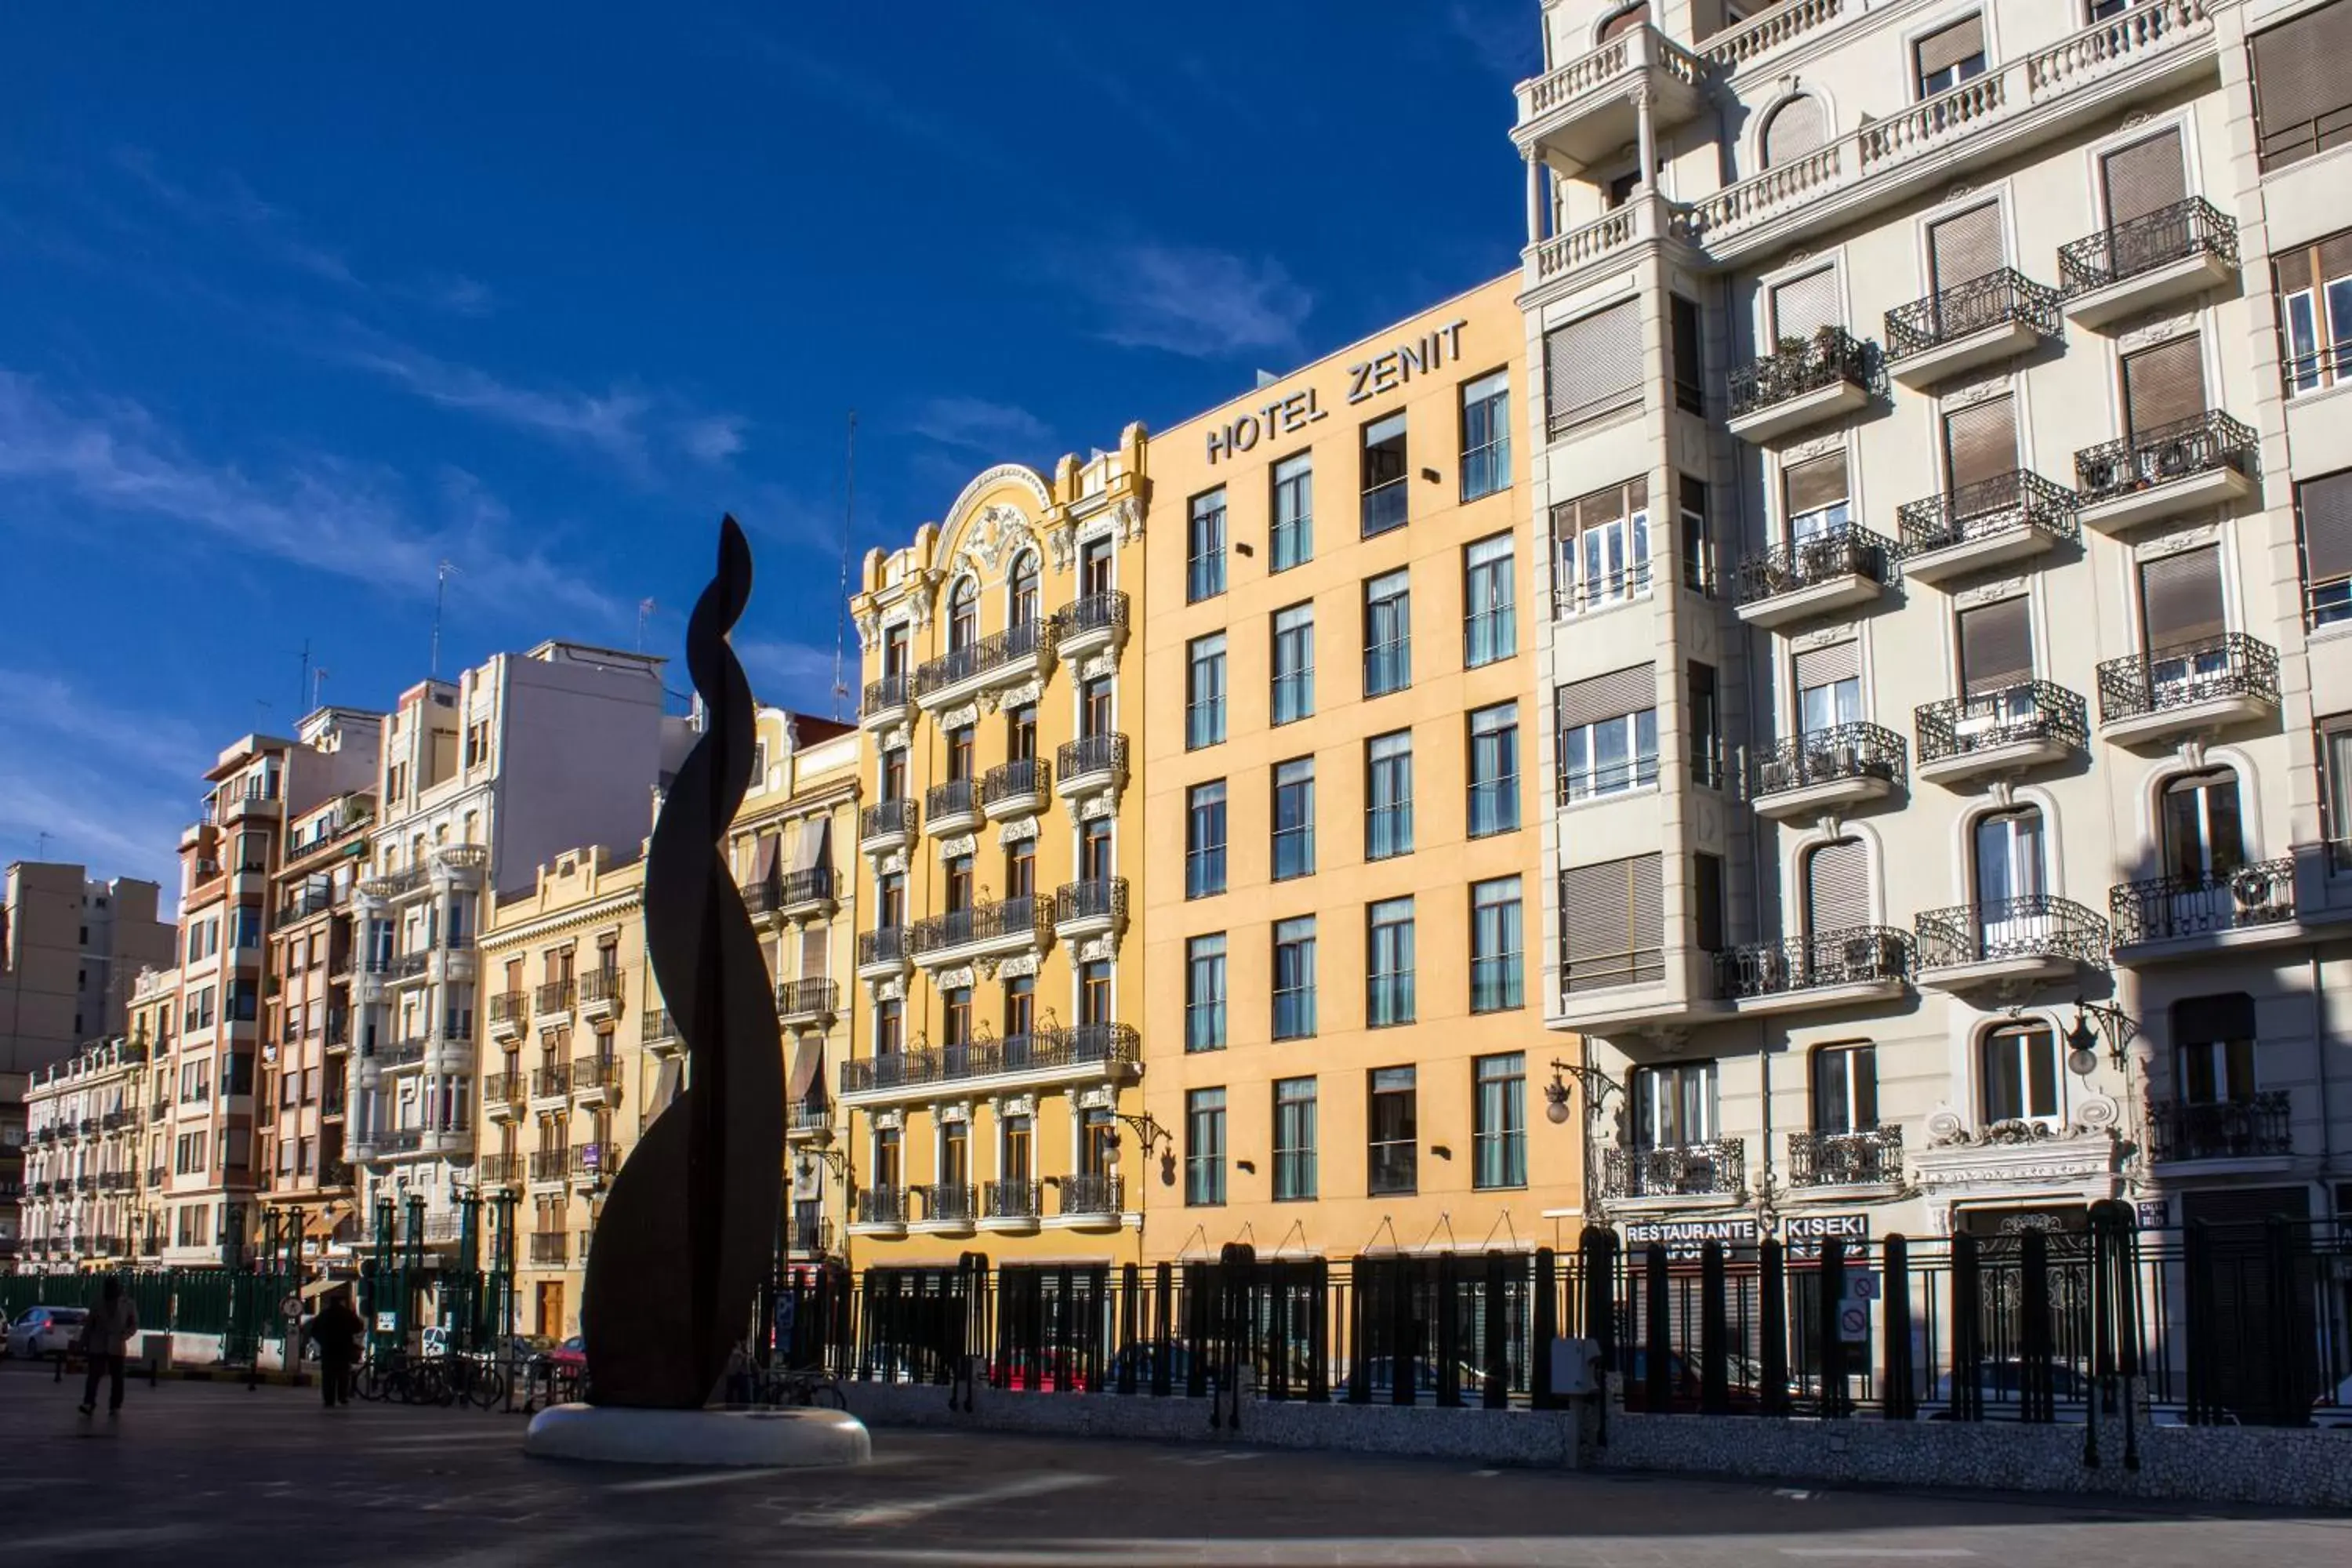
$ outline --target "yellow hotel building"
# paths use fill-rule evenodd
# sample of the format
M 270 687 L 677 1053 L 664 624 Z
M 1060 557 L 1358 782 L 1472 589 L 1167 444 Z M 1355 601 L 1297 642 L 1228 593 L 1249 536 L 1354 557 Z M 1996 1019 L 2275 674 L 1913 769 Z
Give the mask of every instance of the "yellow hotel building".
M 1141 731 L 1143 994 L 1143 1108 L 1177 1136 L 1180 1182 L 1150 1189 L 1146 1260 L 1200 1259 L 1247 1242 L 1260 1259 L 1571 1245 L 1582 1205 L 1580 1139 L 1538 1116 L 1559 1037 L 1546 1033 L 1537 989 L 1542 802 L 1528 744 L 1538 731 L 1530 615 L 1537 563 L 1524 451 L 1526 337 L 1514 274 L 1432 309 L 1152 438 L 1139 623 L 1148 703 Z
M 1144 899 L 1140 846 L 1131 841 L 1130 736 L 1141 720 L 1139 667 L 1129 629 L 1139 622 L 1142 522 L 1149 496 L 1142 428 L 1130 426 L 1115 453 L 1063 460 L 1050 481 L 1024 465 L 998 466 L 973 479 L 940 524 L 924 524 L 906 549 L 869 552 L 853 607 L 864 656 L 860 750 L 867 804 L 859 812 L 856 1055 L 841 1064 L 836 1082 L 856 1188 L 847 1228 L 856 1268 L 948 1266 L 970 1249 L 1003 1263 L 1138 1261 L 1144 1198 L 1160 1196 L 1158 1163 L 1121 1117 L 1137 1110 L 1142 994 L 1129 917 Z

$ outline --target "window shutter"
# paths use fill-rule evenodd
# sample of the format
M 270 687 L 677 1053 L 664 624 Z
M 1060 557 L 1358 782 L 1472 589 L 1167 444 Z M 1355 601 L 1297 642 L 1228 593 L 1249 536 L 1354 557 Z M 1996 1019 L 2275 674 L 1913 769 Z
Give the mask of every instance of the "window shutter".
M 1545 336 L 1549 428 L 1555 434 L 1639 399 L 1642 378 L 1642 338 L 1639 300 L 1628 300 L 1551 331 Z
M 1656 682 L 1654 664 L 1645 664 L 1562 686 L 1558 692 L 1559 729 L 1564 731 L 1656 707 Z
M 1948 413 L 1945 417 L 1945 447 L 1951 489 L 1958 491 L 2018 469 L 2013 400 L 2006 395 Z
M 2187 198 L 2186 176 L 2179 130 L 2174 128 L 2103 156 L 2101 165 L 2109 226 L 2119 225 L 2179 204 Z
M 1613 16 L 1604 23 L 1598 35 L 1600 41 L 1605 43 L 1649 21 L 1650 8 L 1645 0 L 1642 1 Z
M 1565 990 L 1571 992 L 1624 982 L 1622 965 L 1597 963 L 1606 959 L 1621 959 L 1632 949 L 1632 884 L 1626 861 L 1616 861 L 1563 868 L 1560 877 Z
M 2267 164 L 2290 162 L 2352 139 L 2352 119 L 2338 113 L 2352 98 L 2346 87 L 2342 61 L 2352 53 L 2352 8 L 2338 1 L 2252 37 L 2252 45 L 2260 152 Z
M 1858 839 L 1843 839 L 1819 847 L 1809 855 L 1806 866 L 1807 931 L 1813 936 L 1865 926 L 1871 923 L 1867 851 Z
M 1627 862 L 1630 889 L 1632 949 L 1638 952 L 1660 951 L 1664 945 L 1664 929 L 1661 856 L 1655 853 L 1633 858 Z
M 1826 140 L 1826 119 L 1819 99 L 1801 95 L 1782 104 L 1772 115 L 1762 136 L 1765 167 L 1779 167 L 1796 161 L 1820 148 Z
M 2141 563 L 2139 570 L 2146 647 L 2153 651 L 2201 642 L 2222 635 L 2226 629 L 2218 545 L 2210 545 Z
M 1783 472 L 1788 516 L 1794 517 L 1816 511 L 1848 499 L 1845 457 L 1841 451 L 1789 466 Z
M 2028 599 L 2021 596 L 1960 612 L 1959 618 L 1961 671 L 1964 695 L 1976 696 L 2001 690 L 2033 679 Z
M 1801 691 L 1859 678 L 1859 640 L 1849 640 L 1826 647 L 1800 652 L 1795 662 L 1795 678 L 1797 689 Z
M 821 925 L 814 925 L 803 930 L 801 946 L 800 974 L 802 978 L 824 978 L 826 972 L 828 929 Z
M 2352 575 L 2352 469 L 2297 486 L 2297 507 L 2300 514 L 2306 584 L 2315 584 Z
M 1822 327 L 1842 324 L 1835 268 L 1826 268 L 1775 287 L 1770 295 L 1774 341 L 1788 339 L 1810 340 Z
M 2123 363 L 2127 421 L 2130 432 L 2137 437 L 2199 417 L 2206 409 L 2200 337 L 2192 333 L 2126 356 Z
M 1998 204 L 1988 204 L 1930 226 L 1929 235 L 1934 291 L 1940 293 L 1999 269 L 2005 261 Z
M 1969 58 L 1984 53 L 1982 23 L 1980 16 L 1972 16 L 1920 38 L 1916 46 L 1917 70 L 1923 79 L 1946 70 Z

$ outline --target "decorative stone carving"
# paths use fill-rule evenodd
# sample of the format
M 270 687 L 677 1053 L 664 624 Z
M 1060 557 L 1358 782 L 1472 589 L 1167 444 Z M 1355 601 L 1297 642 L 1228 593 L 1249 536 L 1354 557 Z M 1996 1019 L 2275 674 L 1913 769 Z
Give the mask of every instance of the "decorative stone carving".
M 1995 370 L 1958 384 L 1944 393 L 1940 400 L 1942 407 L 1947 410 L 1964 408 L 2008 395 L 2013 390 L 2012 376 L 2005 370 Z
M 997 707 L 1016 709 L 1039 702 L 1042 696 L 1042 681 L 1032 679 L 1020 685 L 1004 689 L 997 699 Z
M 2173 338 L 2193 334 L 2198 329 L 2198 314 L 2193 310 L 2148 317 L 2119 334 L 2119 347 L 2123 352 L 2129 353 Z
M 950 731 L 976 724 L 980 716 L 977 702 L 968 703 L 941 713 L 939 722 L 942 731 Z
M 1992 779 L 1988 785 L 1988 794 L 1994 810 L 2008 810 L 2014 805 L 2015 782 L 2013 778 L 2004 775 Z
M 1948 1146 L 1965 1131 L 1965 1121 L 1948 1105 L 1941 1105 L 1927 1118 L 1926 1125 L 1931 1147 Z
M 2181 740 L 2176 751 L 2184 769 L 2191 772 L 2201 771 L 2205 766 L 2206 739 L 2199 735 L 2190 735 Z
M 999 502 L 984 508 L 965 534 L 965 552 L 977 560 L 989 574 L 993 575 L 1030 541 L 1027 521 L 1017 510 Z
M 1979 582 L 1953 595 L 1955 602 L 1963 606 L 1971 606 L 1996 602 L 2025 594 L 2029 588 L 2029 581 L 2023 574 Z
M 931 626 L 933 615 L 933 584 L 928 580 L 917 584 L 908 597 L 915 628 L 919 631 L 927 631 Z
M 1800 651 L 1815 649 L 1855 639 L 1859 637 L 1859 623 L 1850 620 L 1830 624 L 1808 630 L 1791 639 L 1793 647 Z
M 1118 528 L 1119 540 L 1123 545 L 1132 543 L 1142 538 L 1144 531 L 1144 517 L 1142 509 L 1132 496 L 1123 497 L 1113 504 L 1111 516 Z
M 877 1110 L 871 1112 L 869 1119 L 873 1127 L 877 1131 L 903 1131 L 906 1114 L 902 1109 L 894 1108 L 884 1110 Z
M 998 1117 L 1034 1117 L 1035 1113 L 1035 1096 L 1032 1093 L 1000 1097 L 996 1102 Z
M 2137 559 L 2147 560 L 2173 555 L 2216 542 L 2220 536 L 2220 524 L 2210 521 L 2186 525 L 2149 538 L 2139 544 L 2135 552 Z
M 905 1000 L 906 982 L 903 976 L 894 976 L 879 982 L 875 988 L 877 1001 Z
M 1832 433 L 1805 442 L 1790 444 L 1781 449 L 1781 467 L 1785 468 L 1801 462 L 1843 451 L 1847 444 L 1843 434 Z
M 1946 194 L 1945 200 L 1948 202 L 1962 200 L 1974 194 L 1974 187 L 1967 183 L 1958 183 L 1951 186 Z
M 1105 649 L 1083 661 L 1077 672 L 1081 679 L 1089 679 L 1113 677 L 1116 673 L 1118 661 L 1115 654 Z
M 973 984 L 973 973 L 970 965 L 959 968 L 942 971 L 935 976 L 935 985 L 943 991 L 970 986 Z
M 910 725 L 900 723 L 885 731 L 879 740 L 878 746 L 880 750 L 903 750 L 910 748 Z
M 1080 814 L 1081 820 L 1095 820 L 1111 816 L 1115 810 L 1115 802 L 1107 790 L 1091 795 L 1081 805 Z
M 967 1101 L 938 1102 L 933 1107 L 933 1114 L 936 1121 L 944 1124 L 968 1123 L 971 1119 L 971 1106 Z
M 975 835 L 964 834 L 947 837 L 940 841 L 940 855 L 942 859 L 975 854 Z
M 892 850 L 883 857 L 880 863 L 880 870 L 886 874 L 904 874 L 908 869 L 908 856 L 905 847 Z
M 2103 1102 L 2106 1121 L 2097 1127 L 2080 1120 L 2061 1131 L 2043 1123 L 2021 1120 L 2006 1120 L 1992 1122 L 1977 1131 L 1961 1124 L 1941 1134 L 1936 1133 L 1936 1119 L 1930 1118 L 1931 1148 L 1958 1147 L 1976 1148 L 2017 1147 L 2078 1140 L 2101 1132 L 2113 1124 L 2117 1110 L 2114 1101 L 2104 1095 L 2090 1097 L 2095 1101 Z
M 2113 1098 L 2104 1093 L 2096 1093 L 2086 1097 L 2075 1108 L 2075 1121 L 2081 1128 L 2095 1131 L 2105 1131 L 2115 1128 L 2120 1121 L 2120 1107 Z
M 1076 530 L 1065 521 L 1050 529 L 1045 537 L 1052 569 L 1058 574 L 1067 572 L 1074 563 L 1076 551 Z
M 1033 815 L 1006 822 L 998 829 L 997 841 L 1000 847 L 1009 847 L 1017 843 L 1036 839 L 1039 833 L 1038 821 Z
M 1083 1088 L 1075 1098 L 1080 1110 L 1109 1110 L 1115 1107 L 1116 1089 L 1108 1085 Z
M 871 651 L 880 643 L 881 617 L 877 612 L 867 610 L 859 613 L 853 618 L 861 651 Z
M 1004 958 L 998 966 L 998 975 L 1005 979 L 1034 977 L 1039 970 L 1039 957 L 1034 953 L 1022 953 Z
M 1116 942 L 1113 937 L 1106 933 L 1087 940 L 1080 943 L 1076 955 L 1077 962 L 1084 963 L 1110 961 L 1116 957 Z

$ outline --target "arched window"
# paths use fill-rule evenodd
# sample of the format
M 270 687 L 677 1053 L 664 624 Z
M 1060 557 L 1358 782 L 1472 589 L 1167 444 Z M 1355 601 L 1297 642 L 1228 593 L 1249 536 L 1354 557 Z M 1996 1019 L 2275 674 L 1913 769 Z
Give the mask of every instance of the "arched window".
M 1867 851 L 1861 839 L 1848 838 L 1822 845 L 1807 854 L 1804 863 L 1804 914 L 1808 936 L 1816 938 L 1872 924 Z
M 2165 874 L 2192 889 L 2209 886 L 2245 864 L 2238 780 L 2232 769 L 2223 767 L 2171 780 L 2161 795 L 2161 838 Z
M 1980 1075 L 1982 1111 L 1986 1122 L 2031 1121 L 2054 1126 L 2063 1113 L 2058 1044 L 2046 1023 L 2008 1025 L 1987 1033 L 1980 1046 Z
M 958 580 L 951 593 L 949 624 L 949 646 L 951 652 L 972 647 L 978 637 L 978 598 L 976 586 L 970 577 Z
M 2002 956 L 2006 948 L 2042 930 L 2047 921 L 2043 823 L 2040 809 L 2031 805 L 1979 818 L 1973 834 L 1973 887 L 1979 960 Z
M 1772 112 L 1762 132 L 1763 163 L 1769 168 L 1784 166 L 1819 149 L 1827 141 L 1827 121 L 1822 100 L 1807 94 L 1790 99 Z
M 1598 42 L 1604 43 L 1650 21 L 1650 5 L 1643 0 L 1609 17 L 1602 25 L 1597 35 Z
M 1037 558 L 1034 553 L 1024 552 L 1014 563 L 1010 577 L 1008 624 L 1014 626 L 1023 626 L 1038 620 L 1040 575 Z

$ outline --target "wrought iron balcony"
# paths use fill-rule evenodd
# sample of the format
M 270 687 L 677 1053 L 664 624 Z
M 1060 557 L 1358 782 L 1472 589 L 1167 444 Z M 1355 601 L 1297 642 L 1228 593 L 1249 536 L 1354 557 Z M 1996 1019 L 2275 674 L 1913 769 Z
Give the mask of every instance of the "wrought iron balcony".
M 856 962 L 861 972 L 872 967 L 904 966 L 909 956 L 908 928 L 902 926 L 890 926 L 862 932 L 858 934 Z
M 1743 944 L 1716 954 L 1717 995 L 1728 1001 L 1789 994 L 1852 985 L 1900 984 L 1910 972 L 1913 956 L 1912 934 L 1895 928 L 1865 926 L 1814 933 L 1781 941 Z
M 1918 966 L 1923 971 L 2000 963 L 2009 960 L 2052 960 L 2105 968 L 2111 936 L 2107 923 L 2091 910 L 2071 900 L 2047 894 L 2034 894 L 1919 913 L 1916 918 Z
M 499 1152 L 480 1155 L 476 1163 L 480 1181 L 488 1184 L 507 1184 L 521 1181 L 525 1173 L 524 1156 L 518 1152 Z
M 409 979 L 424 974 L 429 964 L 431 954 L 430 950 L 420 950 L 394 954 L 383 963 L 379 972 L 394 980 Z
M 1116 1215 L 1123 1211 L 1124 1196 L 1123 1178 L 1116 1174 L 1079 1174 L 1062 1177 L 1059 1186 L 1059 1213 L 1064 1215 Z
M 856 1223 L 866 1225 L 905 1225 L 908 1215 L 908 1192 L 905 1187 L 864 1187 L 856 1194 L 855 1208 Z
M 504 1025 L 518 1025 L 527 1020 L 530 1015 L 529 997 L 521 989 L 495 994 L 489 997 L 488 1010 L 489 1023 L 494 1026 Z
M 1746 1192 L 1744 1140 L 1733 1139 L 1647 1148 L 1612 1148 L 1605 1150 L 1601 1184 L 1602 1196 L 1615 1199 L 1692 1195 L 1737 1195 Z
M 787 912 L 831 903 L 836 896 L 835 874 L 830 867 L 812 867 L 782 873 L 776 885 L 776 908 Z
M 625 973 L 618 970 L 590 969 L 582 974 L 578 982 L 578 997 L 582 1011 L 591 1016 L 608 1016 L 625 1000 Z
M 968 1184 L 933 1184 L 913 1189 L 923 1196 L 923 1220 L 929 1223 L 970 1225 L 978 1217 L 979 1195 L 975 1187 Z
M 1030 1033 L 919 1050 L 889 1052 L 841 1063 L 840 1086 L 844 1095 L 931 1085 L 1004 1075 L 1065 1071 L 1088 1072 L 1138 1061 L 1140 1039 L 1133 1026 L 1120 1024 L 1086 1024 L 1059 1028 L 1042 1026 Z
M 608 1180 L 617 1169 L 620 1160 L 616 1143 L 609 1142 L 593 1142 L 573 1145 L 570 1151 L 569 1173 L 573 1180 L 593 1182 Z
M 1906 574 L 1927 581 L 2042 551 L 2078 535 L 2075 495 L 2030 470 L 2019 468 L 1952 491 L 1904 504 L 1896 512 Z
M 1788 1142 L 1790 1185 L 1797 1187 L 1840 1185 L 1900 1185 L 1904 1179 L 1904 1135 L 1898 1125 L 1857 1131 L 1790 1133 Z
M 287 899 L 279 906 L 277 918 L 279 923 L 286 923 L 325 910 L 331 902 L 331 889 L 318 887 L 306 887 Z
M 1869 396 L 1874 345 L 1853 337 L 1841 326 L 1823 326 L 1809 339 L 1782 339 L 1774 352 L 1735 369 L 1729 376 L 1729 426 L 1734 433 L 1753 439 L 1764 438 L 1814 424 L 1859 405 Z
M 2047 681 L 2030 681 L 1995 690 L 1925 704 L 1916 710 L 1918 757 L 1922 773 L 1944 760 L 2004 754 L 2014 747 L 2043 747 L 2053 756 L 2088 746 L 2087 708 L 2082 696 Z
M 1906 747 L 1902 736 L 1875 723 L 1858 721 L 1813 730 L 1749 753 L 1748 793 L 1751 799 L 1852 781 L 1867 781 L 1891 785 L 1902 784 L 1906 775 Z
M 561 1147 L 532 1150 L 529 1155 L 529 1178 L 534 1182 L 559 1181 L 564 1177 L 570 1159 L 570 1150 Z
M 901 672 L 883 676 L 866 682 L 863 689 L 860 711 L 862 720 L 871 721 L 881 716 L 902 713 L 909 703 L 912 688 L 909 677 Z
M 1874 598 L 1894 580 L 1898 552 L 1892 541 L 1853 524 L 1844 524 L 1744 557 L 1738 566 L 1736 602 L 1742 618 L 1765 626 Z
M 2222 484 L 2235 491 L 2250 489 L 2260 438 L 2251 426 L 2217 409 L 2081 449 L 2074 458 L 2078 490 L 2084 506 L 2097 506 L 2202 476 L 2221 476 Z M 2152 515 L 2167 514 L 2148 508 Z
M 1057 932 L 1073 933 L 1124 929 L 1128 920 L 1129 888 L 1127 879 L 1115 877 L 1077 881 L 1063 885 L 1055 895 L 1053 921 Z
M 1041 1215 L 1041 1184 L 1033 1180 L 999 1181 L 984 1183 L 982 1219 L 1034 1220 Z
M 1043 803 L 1051 786 L 1051 766 L 1042 759 L 1031 758 L 1009 762 L 989 770 L 982 781 L 981 802 L 991 816 L 1013 815 L 1006 807 L 1018 804 L 1024 816 Z
M 2186 287 L 2193 289 L 2236 269 L 2239 264 L 2238 225 L 2202 198 L 2193 196 L 2067 244 L 2058 252 L 2060 288 L 2068 303 L 2129 280 L 2181 268 L 2191 273 Z
M 917 700 L 925 700 L 1034 659 L 1045 639 L 1045 622 L 1032 620 L 1009 626 L 925 663 L 916 671 L 913 691 Z
M 2004 334 L 2011 341 L 1995 345 L 1990 358 L 2018 351 L 2035 340 L 2057 335 L 2061 330 L 2059 292 L 2032 281 L 2012 268 L 2001 268 L 1885 312 L 1888 357 L 1900 377 L 1906 361 L 1946 358 L 1937 353 L 1985 334 Z M 1966 366 L 1948 360 L 1935 367 L 1941 374 Z
M 910 797 L 879 802 L 861 809 L 859 816 L 859 837 L 861 844 L 902 841 L 911 837 L 916 831 L 918 821 L 918 806 Z
M 674 1042 L 679 1037 L 677 1025 L 674 1016 L 667 1009 L 654 1009 L 642 1013 L 640 1020 L 640 1037 L 642 1044 L 650 1047 Z
M 562 1098 L 569 1093 L 569 1064 L 557 1064 L 532 1069 L 530 1081 L 530 1094 L 531 1099 L 540 1100 Z
M 1067 797 L 1097 785 L 1107 778 L 1115 784 L 1126 777 L 1129 760 L 1129 740 L 1123 733 L 1101 733 L 1084 736 L 1060 745 L 1055 759 L 1059 793 Z
M 2250 1158 L 2292 1154 L 2291 1097 L 2286 1090 L 2260 1091 L 2242 1100 L 2217 1101 L 2158 1100 L 2152 1105 L 2149 1131 L 2152 1157 L 2159 1162 Z
M 1040 943 L 1050 926 L 1049 902 L 1034 896 L 1021 896 L 927 917 L 911 927 L 908 950 L 918 959 L 993 943 L 1026 944 Z
M 567 1012 L 573 1007 L 577 988 L 572 981 L 560 980 L 543 984 L 537 988 L 534 1011 L 540 1015 L 551 1015 Z
M 570 1235 L 565 1230 L 533 1232 L 528 1237 L 528 1260 L 534 1266 L 562 1266 L 568 1261 Z
M 569 1070 L 569 1091 L 575 1096 L 615 1089 L 622 1086 L 625 1075 L 622 1062 L 615 1057 L 595 1053 L 584 1053 L 572 1059 Z
M 425 1052 L 427 1042 L 422 1037 L 389 1043 L 379 1047 L 368 1054 L 370 1059 L 385 1068 L 402 1067 L 421 1061 Z
M 803 1136 L 829 1133 L 833 1126 L 833 1113 L 828 1104 L 821 1103 L 793 1104 L 789 1109 L 788 1132 Z
M 428 879 L 428 869 L 422 866 L 415 866 L 362 881 L 359 888 L 363 896 L 378 900 L 389 900 L 398 898 L 424 888 Z
M 2282 858 L 2196 877 L 2166 876 L 2118 885 L 2110 890 L 2110 910 L 2116 946 L 2206 936 L 2292 922 L 2296 919 L 2296 865 L 2293 858 Z
M 2277 707 L 2279 658 L 2273 647 L 2241 632 L 2228 634 L 2104 662 L 2097 668 L 2101 724 L 2107 728 L 2146 717 L 2216 708 L 2218 721 L 2233 721 Z
M 1054 618 L 1054 635 L 1056 644 L 1065 650 L 1077 652 L 1122 640 L 1128 628 L 1129 616 L 1129 595 L 1115 588 L 1082 596 L 1063 608 Z
M 962 829 L 975 823 L 979 818 L 977 781 L 966 778 L 948 781 L 930 786 L 925 796 L 924 815 L 934 836 Z
M 833 1220 L 822 1216 L 806 1219 L 795 1216 L 791 1222 L 788 1236 L 788 1250 L 796 1254 L 821 1256 L 832 1253 L 835 1248 Z
M 789 1020 L 815 1017 L 832 1014 L 837 1007 L 838 985 L 835 980 L 825 977 L 805 977 L 779 982 L 774 990 L 779 1018 Z

